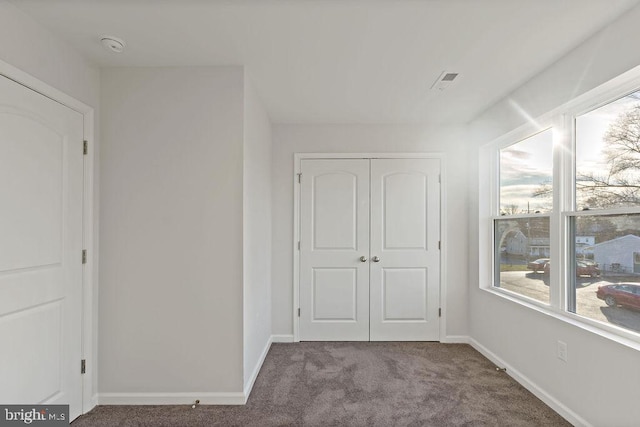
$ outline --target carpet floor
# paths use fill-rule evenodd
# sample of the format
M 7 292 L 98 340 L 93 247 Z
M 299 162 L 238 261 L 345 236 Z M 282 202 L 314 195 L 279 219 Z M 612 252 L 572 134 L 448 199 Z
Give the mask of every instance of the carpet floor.
M 190 406 L 99 406 L 72 423 L 73 427 L 96 426 L 569 426 L 569 423 L 503 372 L 496 371 L 493 364 L 468 345 L 431 343 L 374 343 L 335 342 L 272 344 L 246 406 L 199 406 L 193 410 Z

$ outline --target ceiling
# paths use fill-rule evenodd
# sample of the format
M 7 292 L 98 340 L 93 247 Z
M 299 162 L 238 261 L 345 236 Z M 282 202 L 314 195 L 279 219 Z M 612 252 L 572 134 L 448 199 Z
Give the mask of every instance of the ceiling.
M 14 4 L 63 39 L 98 66 L 185 66 L 246 65 L 249 77 L 274 123 L 465 123 L 552 63 L 594 33 L 637 4 L 638 0 L 221 0 L 11 0 Z M 99 36 L 105 34 L 120 37 L 126 41 L 126 51 L 121 54 L 106 52 L 100 45 Z M 443 70 L 461 73 L 454 84 L 445 91 L 429 90 Z

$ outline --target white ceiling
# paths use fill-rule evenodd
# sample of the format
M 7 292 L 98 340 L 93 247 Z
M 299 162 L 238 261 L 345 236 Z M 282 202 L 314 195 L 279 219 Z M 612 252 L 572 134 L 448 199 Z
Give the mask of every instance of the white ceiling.
M 14 4 L 62 38 L 99 66 L 173 66 L 244 65 L 272 120 L 279 123 L 465 123 L 636 4 L 639 0 L 225 0 L 13 0 Z M 114 35 L 127 41 L 126 51 L 119 55 L 102 50 L 98 37 L 103 34 Z M 431 91 L 430 87 L 443 71 L 459 72 L 460 76 L 454 85 L 444 92 Z

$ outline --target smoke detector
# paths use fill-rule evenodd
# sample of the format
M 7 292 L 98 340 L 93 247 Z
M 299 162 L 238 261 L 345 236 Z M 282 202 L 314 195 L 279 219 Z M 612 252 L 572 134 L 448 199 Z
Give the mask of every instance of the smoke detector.
M 459 75 L 459 73 L 445 71 L 440 75 L 431 88 L 433 90 L 437 90 L 442 91 L 452 85 L 454 81 Z
M 101 36 L 101 43 L 105 49 L 111 52 L 118 53 L 122 53 L 125 47 L 125 42 L 121 39 L 111 36 Z

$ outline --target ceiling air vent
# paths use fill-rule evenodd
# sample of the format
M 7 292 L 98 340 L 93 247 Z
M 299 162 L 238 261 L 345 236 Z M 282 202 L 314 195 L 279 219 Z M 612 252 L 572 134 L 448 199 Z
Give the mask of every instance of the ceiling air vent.
M 432 90 L 434 89 L 442 91 L 449 87 L 459 75 L 459 73 L 447 72 L 443 72 L 438 78 L 431 88 Z

